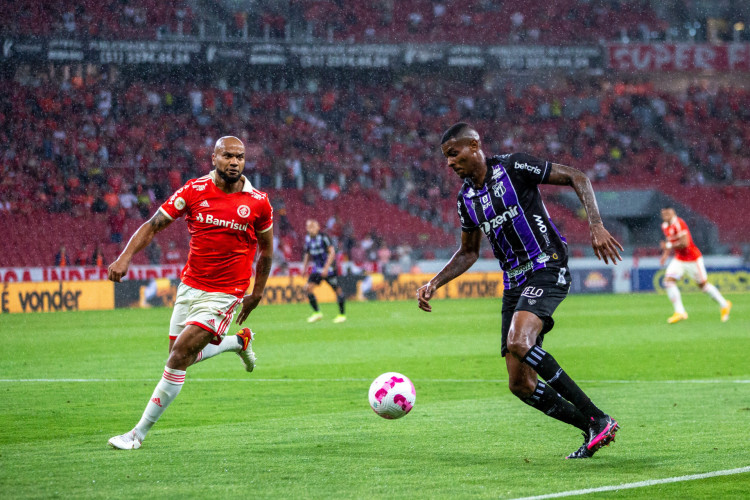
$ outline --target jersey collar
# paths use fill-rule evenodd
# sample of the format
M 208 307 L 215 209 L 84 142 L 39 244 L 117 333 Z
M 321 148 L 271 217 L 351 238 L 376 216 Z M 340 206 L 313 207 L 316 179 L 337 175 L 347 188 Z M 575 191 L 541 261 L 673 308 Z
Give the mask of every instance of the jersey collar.
M 493 179 L 494 167 L 500 163 L 494 159 L 494 157 L 486 159 L 487 170 L 481 189 L 476 189 L 470 179 L 466 179 L 464 182 L 464 193 L 470 198 L 479 196 L 481 192 L 488 188 Z M 504 173 L 496 178 L 499 179 Z

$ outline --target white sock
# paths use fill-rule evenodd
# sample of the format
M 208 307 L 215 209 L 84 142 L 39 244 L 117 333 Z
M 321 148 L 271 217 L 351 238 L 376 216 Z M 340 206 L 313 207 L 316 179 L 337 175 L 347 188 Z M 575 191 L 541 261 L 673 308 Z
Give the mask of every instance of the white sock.
M 134 429 L 137 435 L 142 441 L 150 429 L 169 405 L 178 395 L 184 383 L 186 371 L 173 369 L 166 367 L 161 379 L 156 386 L 151 398 L 148 403 L 141 419 Z
M 722 309 L 728 306 L 728 303 L 715 286 L 707 282 L 701 289 L 710 296 L 714 300 L 719 304 Z
M 227 351 L 232 351 L 237 352 L 241 349 L 242 345 L 238 340 L 237 335 L 231 335 L 225 337 L 219 345 L 212 344 L 208 344 L 198 355 L 194 363 L 197 363 Z
M 675 313 L 686 314 L 686 312 L 681 299 L 681 295 L 679 289 L 676 285 L 672 284 L 673 285 L 666 285 L 665 288 L 668 298 L 672 302 Z

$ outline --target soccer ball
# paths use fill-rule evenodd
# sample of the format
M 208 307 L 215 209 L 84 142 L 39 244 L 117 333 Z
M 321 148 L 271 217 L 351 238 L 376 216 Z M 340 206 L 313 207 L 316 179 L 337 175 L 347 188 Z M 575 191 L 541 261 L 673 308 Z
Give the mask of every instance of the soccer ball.
M 416 397 L 415 387 L 408 377 L 396 372 L 387 372 L 377 377 L 370 386 L 369 393 L 369 403 L 374 412 L 385 419 L 397 419 L 403 417 L 412 410 Z

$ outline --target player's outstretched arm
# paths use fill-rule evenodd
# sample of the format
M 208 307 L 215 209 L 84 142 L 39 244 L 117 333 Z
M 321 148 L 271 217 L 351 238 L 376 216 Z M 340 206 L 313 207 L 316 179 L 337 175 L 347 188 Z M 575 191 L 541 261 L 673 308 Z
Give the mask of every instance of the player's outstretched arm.
M 589 222 L 592 245 L 595 254 L 599 260 L 603 260 L 607 265 L 610 261 L 616 265 L 618 260 L 623 260 L 619 252 L 624 250 L 622 246 L 604 227 L 599 211 L 594 191 L 589 178 L 579 170 L 568 166 L 552 163 L 548 184 L 563 185 L 569 185 L 574 189 L 586 211 Z
M 153 239 L 154 235 L 168 226 L 173 220 L 158 210 L 150 220 L 141 225 L 131 237 L 122 253 L 108 268 L 108 279 L 115 282 L 120 282 L 122 277 L 126 274 L 133 256 L 149 245 Z
M 259 251 L 255 269 L 255 277 L 253 291 L 248 295 L 243 298 L 242 309 L 237 318 L 237 323 L 241 325 L 258 305 L 262 298 L 265 287 L 271 270 L 273 258 L 273 227 L 265 232 L 257 234 Z
M 436 290 L 468 270 L 478 259 L 481 242 L 481 235 L 480 230 L 476 229 L 468 232 L 462 231 L 460 247 L 441 271 L 426 284 L 421 287 L 417 290 L 418 307 L 427 312 L 431 312 L 431 306 L 429 302 Z

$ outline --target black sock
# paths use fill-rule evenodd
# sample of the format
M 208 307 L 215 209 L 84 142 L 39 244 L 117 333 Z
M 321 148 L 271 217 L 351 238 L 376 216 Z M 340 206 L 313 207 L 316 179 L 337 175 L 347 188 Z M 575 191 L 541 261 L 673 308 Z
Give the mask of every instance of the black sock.
M 521 400 L 551 417 L 585 431 L 588 429 L 589 419 L 573 405 L 565 399 L 551 387 L 540 380 L 537 383 L 534 393 L 528 398 Z
M 319 312 L 319 309 L 317 301 L 316 296 L 312 294 L 308 294 L 308 299 L 311 306 L 315 312 Z
M 341 315 L 345 315 L 345 307 L 344 309 L 345 299 L 344 297 L 342 293 L 342 295 L 337 295 L 337 299 L 339 310 Z
M 538 346 L 533 346 L 524 357 L 523 362 L 530 366 L 554 389 L 563 397 L 570 402 L 588 418 L 592 417 L 599 418 L 603 417 L 604 413 L 594 405 L 588 397 L 572 379 L 568 376 L 551 355 Z

